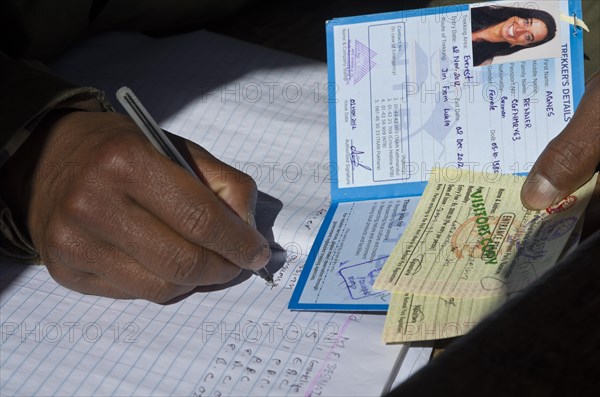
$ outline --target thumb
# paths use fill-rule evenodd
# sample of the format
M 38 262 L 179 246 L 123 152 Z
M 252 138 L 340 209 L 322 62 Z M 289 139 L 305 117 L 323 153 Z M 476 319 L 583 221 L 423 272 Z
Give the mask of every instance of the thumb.
M 541 154 L 532 169 L 521 190 L 521 201 L 526 208 L 538 210 L 547 208 L 561 200 L 576 190 L 592 177 L 600 161 L 600 97 L 600 73 L 595 73 L 586 86 L 586 91 L 573 117 L 563 131 L 551 141 Z

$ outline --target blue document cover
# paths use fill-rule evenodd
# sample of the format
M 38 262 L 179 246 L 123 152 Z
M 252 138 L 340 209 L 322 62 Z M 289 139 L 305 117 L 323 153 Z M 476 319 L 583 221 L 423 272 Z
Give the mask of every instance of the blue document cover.
M 424 9 L 335 19 L 327 23 L 330 147 L 332 204 L 322 224 L 289 304 L 289 309 L 347 311 L 386 311 L 389 300 L 389 293 L 371 288 L 385 261 L 410 219 L 432 169 L 444 167 L 499 173 L 526 174 L 548 142 L 564 128 L 572 116 L 584 89 L 582 31 L 571 22 L 575 16 L 582 17 L 580 0 L 497 2 Z M 480 38 L 487 25 L 498 26 L 493 47 Z

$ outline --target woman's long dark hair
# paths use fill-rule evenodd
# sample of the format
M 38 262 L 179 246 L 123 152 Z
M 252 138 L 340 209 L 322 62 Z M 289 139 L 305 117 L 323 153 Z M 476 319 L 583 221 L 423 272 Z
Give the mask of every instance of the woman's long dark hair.
M 507 42 L 496 43 L 481 41 L 473 42 L 473 65 L 477 66 L 488 60 L 492 59 L 497 56 L 508 55 L 525 48 L 529 48 L 537 46 L 552 40 L 555 36 L 556 32 L 556 23 L 553 17 L 545 11 L 528 8 L 507 7 L 499 6 L 485 6 L 481 7 L 476 7 L 471 9 L 471 27 L 472 33 L 480 31 L 497 24 L 503 22 L 512 17 L 518 17 L 526 19 L 533 18 L 540 20 L 547 26 L 548 33 L 544 39 L 530 45 L 524 46 L 516 45 L 512 46 Z

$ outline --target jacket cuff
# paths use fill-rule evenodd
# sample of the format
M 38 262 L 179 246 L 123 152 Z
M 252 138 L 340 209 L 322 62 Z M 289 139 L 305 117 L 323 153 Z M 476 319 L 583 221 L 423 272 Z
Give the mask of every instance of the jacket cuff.
M 14 260 L 31 263 L 39 260 L 39 256 L 32 244 L 28 235 L 19 230 L 12 217 L 10 210 L 0 197 L 0 257 L 10 258 Z
M 36 133 L 36 126 L 52 111 L 58 109 L 70 109 L 82 111 L 112 111 L 113 109 L 102 91 L 89 87 L 79 87 L 56 77 L 42 69 L 26 62 L 13 60 L 0 53 L 0 118 L 3 122 L 3 130 L 0 135 L 0 168 L 11 158 L 31 135 Z M 34 262 L 40 259 L 34 247 L 27 231 L 17 225 L 6 202 L 0 196 L 0 256 L 19 261 Z

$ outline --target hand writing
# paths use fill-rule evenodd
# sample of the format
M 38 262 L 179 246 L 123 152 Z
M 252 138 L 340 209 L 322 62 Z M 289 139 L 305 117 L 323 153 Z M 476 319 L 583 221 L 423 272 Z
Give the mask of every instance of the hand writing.
M 85 293 L 114 297 L 141 298 L 156 302 L 167 302 L 198 287 L 225 284 L 232 280 L 244 269 L 259 269 L 268 262 L 270 254 L 267 241 L 249 224 L 256 201 L 256 185 L 250 177 L 222 163 L 198 146 L 187 144 L 202 174 L 202 184 L 185 170 L 157 152 L 128 117 L 115 113 L 72 112 L 61 117 L 49 127 L 33 177 L 27 220 L 28 228 L 35 247 L 52 276 L 66 287 Z

